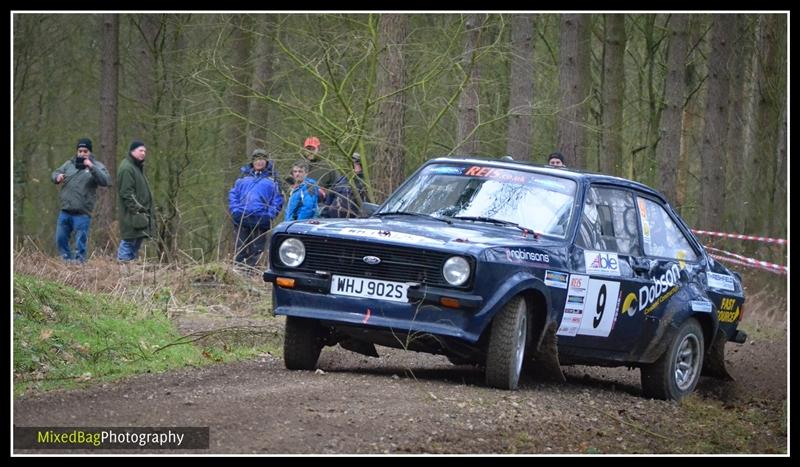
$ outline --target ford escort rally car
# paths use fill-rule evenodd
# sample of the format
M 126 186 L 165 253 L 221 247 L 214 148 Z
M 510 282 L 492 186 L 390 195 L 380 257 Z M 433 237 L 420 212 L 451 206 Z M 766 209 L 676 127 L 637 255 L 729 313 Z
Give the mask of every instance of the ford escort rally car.
M 440 157 L 424 164 L 366 219 L 314 219 L 282 223 L 274 229 L 270 242 L 270 267 L 262 277 L 273 284 L 274 314 L 286 316 L 284 351 L 285 367 L 297 370 L 315 370 L 322 347 L 338 344 L 345 349 L 377 357 L 376 345 L 445 355 L 455 364 L 474 363 L 483 367 L 487 386 L 516 390 L 523 370 L 563 380 L 560 365 L 579 364 L 640 367 L 643 396 L 678 400 L 694 390 L 701 375 L 730 379 L 723 360 L 726 342 L 744 343 L 747 335 L 736 328 L 742 317 L 744 294 L 739 276 L 711 258 L 662 195 L 640 183 L 609 176 L 512 162 Z

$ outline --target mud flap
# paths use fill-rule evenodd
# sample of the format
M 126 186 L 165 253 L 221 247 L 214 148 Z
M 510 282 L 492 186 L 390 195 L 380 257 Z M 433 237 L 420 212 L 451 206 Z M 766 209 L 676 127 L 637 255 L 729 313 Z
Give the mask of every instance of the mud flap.
M 558 327 L 557 323 L 551 322 L 545 331 L 541 342 L 537 349 L 532 352 L 531 356 L 527 359 L 525 371 L 534 379 L 561 382 L 566 382 L 565 376 L 562 373 L 558 357 L 557 342 L 557 338 L 556 334 Z
M 379 355 L 374 345 L 374 344 L 361 341 L 353 339 L 344 339 L 339 342 L 340 346 L 345 349 L 361 354 L 372 357 L 379 357 Z
M 705 356 L 701 373 L 702 376 L 707 376 L 729 381 L 734 381 L 733 377 L 726 369 L 724 358 L 725 354 L 724 350 L 727 340 L 727 336 L 723 330 L 719 329 L 711 346 L 708 350 Z

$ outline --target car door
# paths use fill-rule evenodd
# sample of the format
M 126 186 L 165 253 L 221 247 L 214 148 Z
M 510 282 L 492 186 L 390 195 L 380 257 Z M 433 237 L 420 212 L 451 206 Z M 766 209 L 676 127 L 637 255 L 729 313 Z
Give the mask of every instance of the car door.
M 635 312 L 641 314 L 646 321 L 654 322 L 663 318 L 671 306 L 682 313 L 686 307 L 691 306 L 697 311 L 710 313 L 712 309 L 711 303 L 706 301 L 698 282 L 691 280 L 697 276 L 701 256 L 680 228 L 679 224 L 661 200 L 640 193 L 636 195 L 637 211 L 642 237 L 643 257 L 636 260 L 635 268 L 647 282 L 636 292 L 623 300 L 630 303 Z M 655 326 L 649 326 L 643 331 L 642 339 L 647 341 L 649 333 L 655 332 Z
M 636 314 L 621 320 L 621 298 L 640 288 L 643 281 L 634 271 L 631 258 L 641 255 L 639 228 L 636 217 L 633 193 L 625 188 L 609 185 L 592 185 L 587 188 L 574 244 L 571 248 L 570 257 L 574 273 L 569 276 L 567 298 L 558 332 L 560 344 L 587 349 L 617 352 L 627 350 L 638 337 L 638 327 L 632 322 L 639 319 Z

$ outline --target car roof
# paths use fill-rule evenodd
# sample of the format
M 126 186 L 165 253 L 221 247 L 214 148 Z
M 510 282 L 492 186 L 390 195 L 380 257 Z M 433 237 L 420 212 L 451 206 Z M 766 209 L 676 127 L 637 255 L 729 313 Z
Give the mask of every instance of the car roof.
M 468 156 L 446 156 L 429 160 L 425 164 L 446 162 L 459 163 L 473 163 L 498 167 L 534 172 L 571 179 L 580 182 L 607 184 L 635 189 L 655 197 L 665 203 L 667 202 L 666 198 L 658 191 L 642 183 L 619 177 L 598 173 L 562 167 L 559 168 L 525 161 L 501 160 L 497 158 Z

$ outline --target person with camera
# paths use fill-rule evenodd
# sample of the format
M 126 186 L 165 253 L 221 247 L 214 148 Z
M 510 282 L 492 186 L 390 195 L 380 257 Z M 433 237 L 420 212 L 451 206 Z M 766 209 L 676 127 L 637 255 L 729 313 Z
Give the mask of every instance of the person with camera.
M 120 164 L 117 173 L 118 200 L 120 219 L 119 223 L 121 240 L 117 253 L 117 259 L 122 262 L 134 261 L 144 240 L 152 237 L 155 221 L 153 209 L 153 195 L 144 172 L 144 163 L 146 156 L 146 148 L 143 142 L 135 140 L 131 144 L 127 155 Z
M 87 244 L 92 212 L 96 203 L 96 190 L 98 186 L 106 187 L 110 185 L 110 176 L 106 168 L 101 162 L 97 161 L 92 153 L 92 141 L 88 138 L 80 138 L 77 144 L 77 153 L 75 157 L 68 160 L 51 174 L 51 180 L 60 187 L 59 195 L 61 204 L 56 230 L 56 242 L 60 256 L 67 262 L 85 263 L 87 256 Z M 70 242 L 74 231 L 76 251 L 73 255 Z

